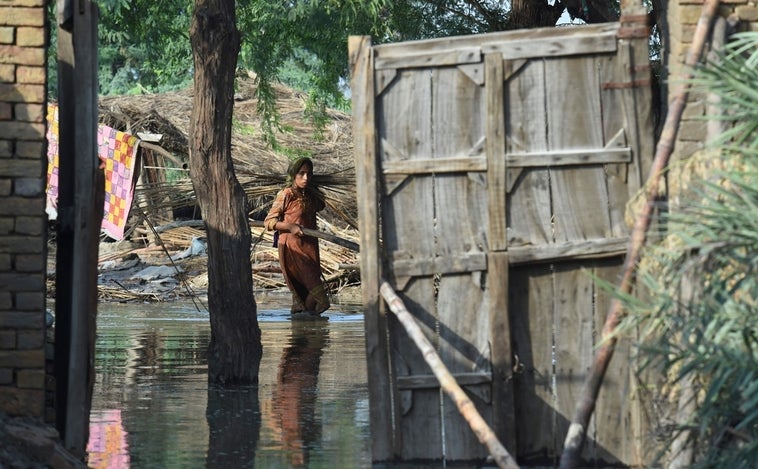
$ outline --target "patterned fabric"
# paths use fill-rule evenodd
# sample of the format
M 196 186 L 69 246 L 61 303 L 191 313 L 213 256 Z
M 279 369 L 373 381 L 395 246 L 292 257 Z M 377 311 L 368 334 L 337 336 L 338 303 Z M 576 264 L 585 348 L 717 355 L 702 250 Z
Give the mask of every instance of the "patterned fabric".
M 46 189 L 47 197 L 46 210 L 50 219 L 57 219 L 57 213 L 58 183 L 59 161 L 58 136 L 59 132 L 58 105 L 48 105 L 47 122 L 48 123 L 46 136 L 48 143 L 48 151 L 47 155 L 48 159 L 47 182 Z
M 98 125 L 98 155 L 104 168 L 105 184 L 105 194 L 102 230 L 110 237 L 117 240 L 123 239 L 125 227 L 133 199 L 136 180 L 136 165 L 138 145 L 139 140 L 134 136 L 103 125 Z M 54 214 L 57 210 L 59 158 L 58 143 L 59 126 L 58 121 L 58 106 L 50 104 L 48 108 L 48 171 L 47 194 L 47 210 L 51 218 L 55 218 Z
M 98 131 L 98 155 L 104 164 L 105 186 L 104 212 L 102 228 L 105 233 L 118 241 L 123 238 L 125 225 L 127 221 L 134 194 L 135 178 L 135 168 L 138 141 L 136 137 L 100 124 Z

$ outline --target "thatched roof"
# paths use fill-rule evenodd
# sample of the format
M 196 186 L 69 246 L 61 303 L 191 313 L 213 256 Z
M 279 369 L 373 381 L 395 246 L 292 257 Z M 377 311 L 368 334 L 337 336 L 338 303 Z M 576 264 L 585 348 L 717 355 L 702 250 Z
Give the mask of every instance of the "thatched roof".
M 262 210 L 284 183 L 290 154 L 312 156 L 321 187 L 332 202 L 330 206 L 339 207 L 342 213 L 331 213 L 355 228 L 357 215 L 355 201 L 352 133 L 350 115 L 337 111 L 329 111 L 330 122 L 322 129 L 318 129 L 305 116 L 306 95 L 281 85 L 274 86 L 281 130 L 274 135 L 278 145 L 277 151 L 264 140 L 255 92 L 256 86 L 254 76 L 238 76 L 233 117 L 232 152 L 237 178 L 245 189 L 254 210 Z M 101 97 L 100 102 L 100 122 L 109 126 L 132 134 L 146 133 L 163 135 L 157 145 L 172 156 L 166 163 L 175 166 L 188 162 L 188 150 L 190 119 L 192 108 L 192 89 L 167 93 Z M 174 205 L 187 203 L 195 198 L 186 172 L 186 178 L 172 180 L 170 185 L 152 188 L 164 192 Z

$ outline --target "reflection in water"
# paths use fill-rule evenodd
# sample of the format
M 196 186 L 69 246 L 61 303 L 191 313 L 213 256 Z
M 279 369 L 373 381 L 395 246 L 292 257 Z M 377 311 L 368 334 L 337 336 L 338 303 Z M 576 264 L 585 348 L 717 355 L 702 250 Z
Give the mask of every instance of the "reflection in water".
M 91 454 L 88 464 L 89 468 L 94 469 L 119 468 L 126 468 L 130 465 L 128 450 L 128 446 L 126 442 L 126 433 L 123 428 L 120 409 L 110 409 L 92 413 L 91 417 L 89 441 L 87 447 L 87 452 Z
M 327 467 L 370 467 L 370 441 L 363 316 L 330 309 L 329 321 L 289 321 L 289 310 L 259 309 L 263 346 L 259 387 L 224 389 L 208 388 L 206 351 L 210 337 L 208 312 L 197 312 L 192 305 L 99 305 L 95 369 L 88 462 L 91 467 L 148 468 L 208 468 L 213 467 L 258 468 L 305 466 L 316 469 Z
M 209 429 L 209 442 L 206 463 L 206 468 L 247 467 L 253 467 L 261 426 L 261 417 L 257 386 L 242 386 L 229 389 L 209 387 L 206 417 Z
M 325 321 L 292 321 L 292 335 L 288 346 L 284 351 L 279 367 L 276 386 L 273 395 L 274 424 L 282 436 L 282 446 L 288 457 L 290 464 L 294 467 L 303 467 L 309 464 L 309 452 L 315 442 L 321 439 L 321 424 L 314 416 L 317 393 L 318 375 L 322 353 L 327 342 L 328 332 Z

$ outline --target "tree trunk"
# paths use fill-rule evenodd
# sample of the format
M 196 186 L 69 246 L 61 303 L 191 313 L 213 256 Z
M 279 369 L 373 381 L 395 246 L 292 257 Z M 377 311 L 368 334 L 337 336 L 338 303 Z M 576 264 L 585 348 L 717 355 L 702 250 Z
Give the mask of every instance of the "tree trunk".
M 554 5 L 542 1 L 528 0 L 512 0 L 511 5 L 511 11 L 509 17 L 509 29 L 525 29 L 554 26 L 564 10 L 562 3 L 557 1 Z
M 208 352 L 208 371 L 210 383 L 222 385 L 243 384 L 257 384 L 262 348 L 253 288 L 250 254 L 251 238 L 247 217 L 248 210 L 246 196 L 234 173 L 231 155 L 231 133 L 235 71 L 240 45 L 240 37 L 236 25 L 235 2 L 231 0 L 196 0 L 190 34 L 194 63 L 194 86 L 193 107 L 190 126 L 190 175 L 207 229 L 208 251 L 208 306 L 210 315 L 211 337 Z

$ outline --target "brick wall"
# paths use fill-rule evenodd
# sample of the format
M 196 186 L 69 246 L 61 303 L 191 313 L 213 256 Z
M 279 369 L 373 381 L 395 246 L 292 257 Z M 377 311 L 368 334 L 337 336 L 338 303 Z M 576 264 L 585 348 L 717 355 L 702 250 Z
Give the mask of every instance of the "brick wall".
M 667 17 L 669 29 L 669 44 L 667 57 L 669 76 L 669 80 L 673 81 L 682 74 L 685 58 L 693 39 L 694 31 L 702 10 L 703 0 L 676 0 L 668 3 Z M 683 114 L 674 152 L 673 159 L 682 159 L 690 156 L 697 151 L 703 148 L 705 144 L 704 138 L 707 134 L 707 123 L 701 119 L 707 114 L 706 97 L 701 93 L 693 91 L 689 96 L 688 104 Z M 720 0 L 719 16 L 726 18 L 730 28 L 739 31 L 758 31 L 758 1 L 752 0 Z M 669 94 L 675 90 L 672 83 L 669 87 Z
M 0 0 L 0 411 L 12 415 L 45 416 L 45 298 L 47 217 L 45 211 L 46 158 L 45 120 L 46 106 L 46 2 L 42 0 Z

